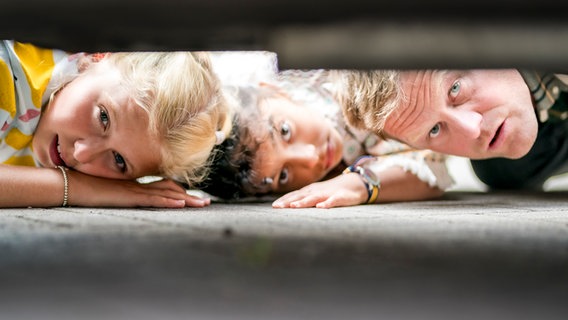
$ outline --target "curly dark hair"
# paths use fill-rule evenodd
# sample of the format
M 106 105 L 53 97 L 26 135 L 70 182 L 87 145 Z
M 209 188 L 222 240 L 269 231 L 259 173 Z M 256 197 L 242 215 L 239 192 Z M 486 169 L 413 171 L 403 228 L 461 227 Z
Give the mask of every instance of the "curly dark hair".
M 254 181 L 255 175 L 254 168 L 258 147 L 267 136 L 268 128 L 268 122 L 263 119 L 259 109 L 259 101 L 263 96 L 263 88 L 251 87 L 240 87 L 235 89 L 235 97 L 238 102 L 240 109 L 234 113 L 232 130 L 230 136 L 225 139 L 223 143 L 215 147 L 211 155 L 211 162 L 210 171 L 206 179 L 195 187 L 213 196 L 226 200 L 235 200 L 248 197 L 264 195 L 269 192 L 266 187 Z

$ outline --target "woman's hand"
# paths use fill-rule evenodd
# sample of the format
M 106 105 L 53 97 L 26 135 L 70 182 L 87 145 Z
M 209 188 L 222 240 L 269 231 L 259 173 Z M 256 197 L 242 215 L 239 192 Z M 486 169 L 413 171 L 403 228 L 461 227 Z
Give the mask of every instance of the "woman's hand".
M 298 190 L 290 192 L 276 200 L 272 204 L 273 208 L 305 208 L 309 207 L 326 208 L 345 206 L 350 206 L 365 203 L 368 197 L 368 192 L 360 176 L 356 173 L 350 173 L 337 176 L 329 180 L 313 183 Z
M 136 181 L 108 179 L 86 175 L 82 173 L 69 170 L 69 205 L 74 206 L 101 207 L 156 207 L 171 208 L 194 207 L 203 207 L 210 204 L 210 199 L 189 195 L 185 189 L 174 181 L 165 179 L 149 183 L 140 183 Z

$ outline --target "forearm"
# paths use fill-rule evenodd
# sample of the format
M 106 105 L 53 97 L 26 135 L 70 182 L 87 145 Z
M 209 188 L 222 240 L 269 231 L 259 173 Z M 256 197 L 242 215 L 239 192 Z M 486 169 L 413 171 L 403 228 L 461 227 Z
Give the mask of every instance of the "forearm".
M 0 207 L 49 207 L 60 206 L 63 204 L 64 190 L 64 181 L 63 176 L 60 170 L 56 168 L 43 168 L 16 166 L 0 165 Z
M 373 158 L 363 159 L 362 164 L 366 170 L 370 171 L 380 178 L 381 182 L 381 190 L 378 198 L 378 202 L 387 202 L 421 200 L 435 198 L 443 195 L 444 191 L 453 184 L 453 180 L 450 175 L 446 163 L 446 157 L 440 154 L 427 150 L 408 150 L 398 153 L 394 153 Z
M 377 202 L 380 203 L 406 201 L 425 200 L 439 197 L 444 194 L 444 190 L 437 187 L 432 187 L 427 183 L 421 180 L 414 174 L 399 167 L 394 166 L 381 172 L 378 175 L 381 181 L 381 186 Z
M 179 208 L 188 206 L 195 207 L 203 207 L 210 203 L 210 199 L 203 199 L 187 194 L 186 190 L 171 180 L 163 180 L 145 184 L 141 184 L 135 181 L 109 179 L 91 176 L 72 170 L 67 170 L 68 182 L 68 205 L 72 206 L 95 207 L 160 207 Z M 0 165 L 0 207 L 47 207 L 62 206 L 64 197 L 64 179 L 61 170 L 57 168 L 42 168 Z

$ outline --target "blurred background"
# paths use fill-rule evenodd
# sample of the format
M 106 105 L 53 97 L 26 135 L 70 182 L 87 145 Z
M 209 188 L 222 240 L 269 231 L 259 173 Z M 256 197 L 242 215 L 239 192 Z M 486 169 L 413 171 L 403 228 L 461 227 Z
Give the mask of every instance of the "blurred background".
M 447 0 L 351 0 L 347 1 L 299 0 L 110 0 L 86 1 L 55 0 L 3 0 L 0 6 L 0 37 L 4 39 L 14 38 L 47 46 L 76 51 L 157 50 L 265 50 L 278 53 L 280 68 L 367 68 L 464 67 L 564 67 L 568 49 L 568 25 L 565 18 L 568 2 L 557 0 L 526 1 L 504 0 L 453 1 Z

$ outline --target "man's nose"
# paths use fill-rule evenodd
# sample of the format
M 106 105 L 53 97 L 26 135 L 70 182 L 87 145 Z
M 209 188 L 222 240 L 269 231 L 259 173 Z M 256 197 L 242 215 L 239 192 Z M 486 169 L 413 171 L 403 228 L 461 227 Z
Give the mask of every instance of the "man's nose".
M 453 122 L 457 124 L 457 128 L 462 135 L 468 138 L 475 139 L 479 137 L 481 133 L 481 124 L 483 117 L 480 113 L 474 111 L 468 110 L 454 110 L 453 115 Z
M 311 168 L 315 167 L 319 160 L 319 155 L 318 155 L 316 146 L 312 144 L 295 144 L 289 148 L 288 153 L 288 163 L 295 163 L 304 167 Z
M 97 138 L 93 138 L 89 139 L 83 139 L 75 141 L 74 146 L 74 151 L 73 155 L 76 161 L 83 164 L 93 161 L 97 156 L 101 154 L 104 149 L 104 140 Z

